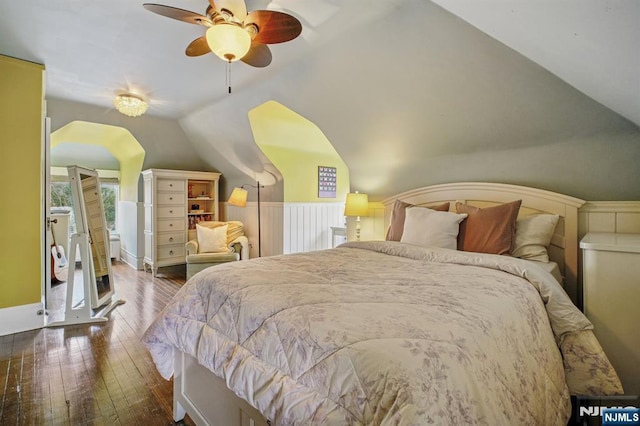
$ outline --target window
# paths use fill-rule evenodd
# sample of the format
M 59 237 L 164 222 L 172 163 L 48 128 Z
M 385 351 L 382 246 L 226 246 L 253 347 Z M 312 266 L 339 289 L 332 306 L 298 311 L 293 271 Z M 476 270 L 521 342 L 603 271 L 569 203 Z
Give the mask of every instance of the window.
M 51 207 L 66 207 L 71 211 L 70 224 L 70 234 L 76 233 L 73 206 L 73 198 L 70 184 L 67 177 L 59 176 L 52 176 L 51 191 Z M 107 227 L 111 233 L 116 231 L 117 219 L 117 201 L 119 198 L 119 184 L 117 179 L 107 178 L 101 178 L 101 189 L 105 213 Z
M 117 217 L 117 201 L 119 198 L 119 184 L 110 182 L 101 182 L 101 189 L 105 213 L 107 228 L 112 232 L 116 231 Z

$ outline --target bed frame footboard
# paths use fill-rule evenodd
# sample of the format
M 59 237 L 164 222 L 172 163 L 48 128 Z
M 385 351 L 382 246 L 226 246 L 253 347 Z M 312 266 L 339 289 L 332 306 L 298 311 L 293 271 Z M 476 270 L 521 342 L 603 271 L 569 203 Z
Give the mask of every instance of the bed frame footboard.
M 174 372 L 173 413 L 174 421 L 178 422 L 184 418 L 186 413 L 198 425 L 227 426 L 266 426 L 270 424 L 261 413 L 227 388 L 224 380 L 220 379 L 207 369 L 199 364 L 196 359 L 186 354 L 174 349 Z

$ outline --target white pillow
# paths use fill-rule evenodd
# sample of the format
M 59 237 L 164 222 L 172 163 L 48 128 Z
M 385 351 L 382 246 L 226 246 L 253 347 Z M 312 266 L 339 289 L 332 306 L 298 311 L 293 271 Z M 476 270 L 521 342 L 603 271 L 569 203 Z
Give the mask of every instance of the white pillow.
M 229 248 L 227 246 L 227 233 L 228 225 L 219 226 L 214 228 L 210 228 L 196 224 L 197 236 L 198 244 L 200 253 L 225 253 L 229 252 Z
M 459 214 L 448 212 L 435 211 L 430 209 L 412 207 L 406 209 L 406 216 L 402 236 L 400 241 L 406 243 L 424 247 L 438 247 L 456 250 L 457 246 L 457 237 L 459 230 L 459 224 L 467 217 L 466 213 Z
M 512 256 L 524 259 L 545 262 L 549 262 L 547 248 L 551 241 L 559 216 L 550 214 L 538 214 L 519 218 L 516 222 L 516 231 L 514 243 L 511 253 Z

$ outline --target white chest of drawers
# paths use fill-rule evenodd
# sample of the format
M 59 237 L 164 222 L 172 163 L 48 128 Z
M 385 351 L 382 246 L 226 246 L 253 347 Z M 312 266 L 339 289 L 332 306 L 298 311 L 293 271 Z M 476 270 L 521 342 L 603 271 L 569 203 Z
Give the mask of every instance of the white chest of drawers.
M 589 233 L 581 240 L 580 247 L 583 252 L 583 283 L 584 313 L 594 325 L 594 332 L 621 379 L 626 394 L 640 395 L 640 234 Z
M 197 219 L 219 220 L 218 191 L 219 173 L 209 172 L 185 171 L 158 169 L 150 169 L 142 172 L 144 183 L 144 193 L 145 227 L 144 231 L 145 245 L 144 268 L 149 266 L 153 274 L 157 274 L 158 268 L 186 263 L 185 244 L 187 240 L 187 232 L 190 225 L 195 226 L 190 203 L 195 195 L 189 193 L 195 184 L 201 197 L 206 197 L 206 215 L 198 215 Z

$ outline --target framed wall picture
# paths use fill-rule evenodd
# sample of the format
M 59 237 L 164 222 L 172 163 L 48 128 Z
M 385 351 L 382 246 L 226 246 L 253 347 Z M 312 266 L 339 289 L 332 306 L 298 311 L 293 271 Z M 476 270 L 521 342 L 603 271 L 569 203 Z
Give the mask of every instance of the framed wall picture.
M 337 178 L 337 171 L 336 167 L 318 166 L 318 198 L 336 198 Z

